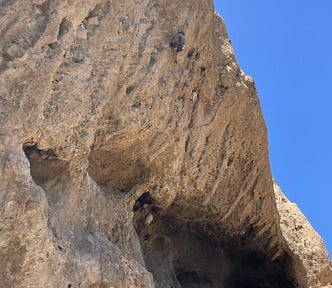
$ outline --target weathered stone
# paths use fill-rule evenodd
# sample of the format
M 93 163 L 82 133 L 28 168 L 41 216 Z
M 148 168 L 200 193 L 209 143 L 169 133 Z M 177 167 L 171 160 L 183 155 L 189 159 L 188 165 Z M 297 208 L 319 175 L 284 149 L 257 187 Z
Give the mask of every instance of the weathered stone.
M 37 1 L 16 0 L 0 3 L 0 164 L 1 170 L 0 189 L 0 282 L 2 287 L 205 287 L 316 287 L 332 284 L 331 263 L 323 244 L 297 208 L 287 212 L 291 207 L 276 187 L 276 197 L 269 166 L 266 130 L 253 80 L 242 72 L 237 63 L 222 19 L 214 13 L 212 1 L 176 1 L 166 0 L 118 1 L 74 0 Z M 175 64 L 175 53 L 167 47 L 181 27 L 187 34 L 187 50 L 179 53 Z
M 300 270 L 298 278 L 311 287 L 320 287 L 321 284 L 331 283 L 331 273 L 332 267 L 330 259 L 323 242 L 319 235 L 314 230 L 306 218 L 300 211 L 296 204 L 292 203 L 287 199 L 278 186 L 274 182 L 274 188 L 278 210 L 280 215 L 280 225 L 283 237 L 286 239 L 287 245 L 295 257 L 293 257 L 294 265 L 298 267 L 303 266 Z

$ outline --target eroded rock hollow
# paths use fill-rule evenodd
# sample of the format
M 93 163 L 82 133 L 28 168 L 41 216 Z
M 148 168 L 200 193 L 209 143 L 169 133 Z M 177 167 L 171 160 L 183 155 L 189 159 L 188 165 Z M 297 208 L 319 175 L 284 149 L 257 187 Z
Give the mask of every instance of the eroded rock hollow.
M 0 287 L 112 287 L 116 288 L 139 287 L 223 287 L 227 288 L 252 287 L 323 287 L 332 283 L 331 262 L 323 242 L 295 205 L 289 202 L 272 179 L 269 165 L 266 129 L 253 79 L 242 72 L 236 60 L 222 18 L 214 12 L 213 3 L 209 0 L 182 1 L 160 0 L 122 1 L 90 0 L 86 1 L 74 0 L 13 0 L 0 2 L 0 164 L 1 170 L 0 193 Z M 186 49 L 176 55 L 167 44 L 175 40 L 179 28 L 186 32 Z

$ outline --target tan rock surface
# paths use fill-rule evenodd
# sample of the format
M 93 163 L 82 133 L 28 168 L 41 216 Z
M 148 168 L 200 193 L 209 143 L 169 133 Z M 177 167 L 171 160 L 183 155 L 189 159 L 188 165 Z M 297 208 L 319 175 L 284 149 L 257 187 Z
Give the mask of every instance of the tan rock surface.
M 150 0 L 134 1 L 59 0 L 45 1 L 8 0 L 0 2 L 0 163 L 2 168 L 0 189 L 0 279 L 2 287 L 196 287 L 297 287 L 318 287 L 332 283 L 332 276 L 326 251 L 319 238 L 310 242 L 310 251 L 305 252 L 290 224 L 282 209 L 277 207 L 269 165 L 266 130 L 253 80 L 242 72 L 237 63 L 222 19 L 213 12 L 212 1 L 203 0 L 193 1 Z M 182 27 L 187 33 L 187 50 L 178 55 L 178 64 L 174 60 L 174 53 L 165 47 Z M 308 261 L 305 255 L 314 255 L 313 262 Z M 300 211 L 295 211 L 298 219 L 303 217 Z
M 299 277 L 306 277 L 309 281 L 309 286 L 314 287 L 320 287 L 321 283 L 325 284 L 331 282 L 330 278 L 332 267 L 330 259 L 323 241 L 316 231 L 312 227 L 295 203 L 291 203 L 286 197 L 278 186 L 274 182 L 274 189 L 276 197 L 277 206 L 279 211 L 280 217 L 281 230 L 289 248 L 294 252 L 299 263 L 305 267 L 310 267 L 310 269 L 304 269 L 303 275 L 299 275 Z

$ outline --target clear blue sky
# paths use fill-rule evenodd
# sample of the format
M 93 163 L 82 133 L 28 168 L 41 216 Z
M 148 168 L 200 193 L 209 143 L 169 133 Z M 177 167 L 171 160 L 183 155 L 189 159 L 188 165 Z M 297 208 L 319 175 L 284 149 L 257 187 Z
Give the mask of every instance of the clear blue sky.
M 215 0 L 215 9 L 225 20 L 235 53 L 241 69 L 247 74 L 252 76 L 255 81 L 268 130 L 269 138 L 270 159 L 273 176 L 278 184 L 289 199 L 297 204 L 313 226 L 323 238 L 331 256 L 332 253 L 332 117 L 332 0 L 280 0 L 276 1 L 256 0 Z

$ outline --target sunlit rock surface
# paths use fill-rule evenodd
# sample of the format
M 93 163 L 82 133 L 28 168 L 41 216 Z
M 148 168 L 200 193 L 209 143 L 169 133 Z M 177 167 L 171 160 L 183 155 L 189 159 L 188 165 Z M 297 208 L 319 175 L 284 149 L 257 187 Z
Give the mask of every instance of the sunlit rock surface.
M 331 263 L 323 243 L 298 209 L 291 204 L 273 183 L 269 165 L 266 129 L 253 80 L 242 72 L 237 63 L 222 19 L 214 13 L 212 1 L 204 0 L 191 1 L 151 0 L 132 1 L 24 0 L 7 0 L 0 3 L 0 186 L 0 287 L 112 287 L 117 288 L 126 287 L 321 287 L 332 283 Z M 186 49 L 177 56 L 166 45 L 175 39 L 178 29 L 184 29 L 187 37 Z

